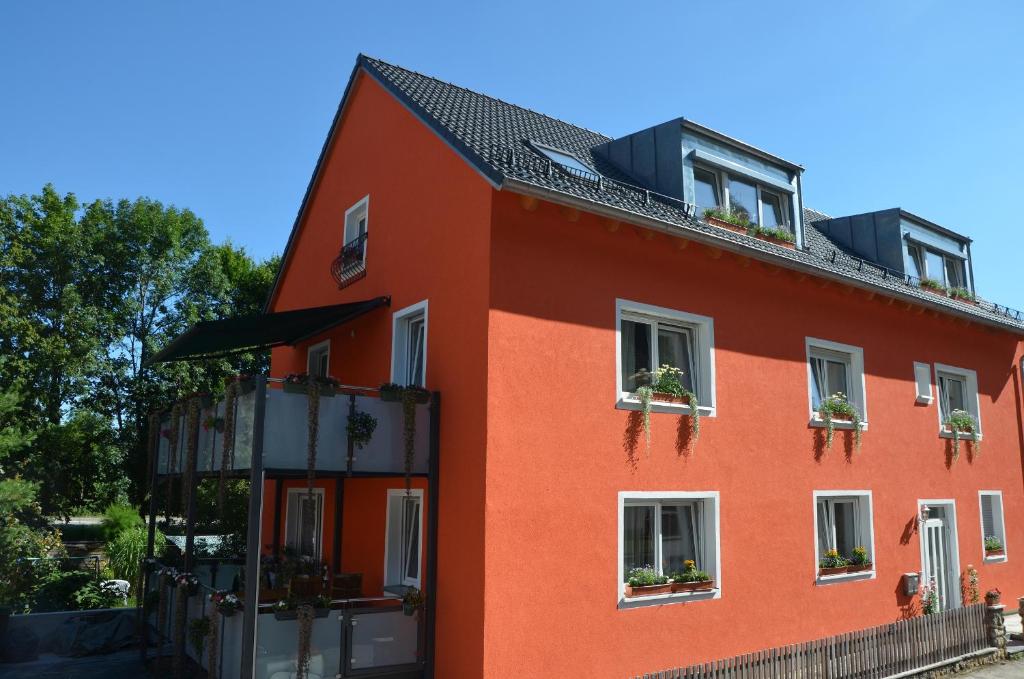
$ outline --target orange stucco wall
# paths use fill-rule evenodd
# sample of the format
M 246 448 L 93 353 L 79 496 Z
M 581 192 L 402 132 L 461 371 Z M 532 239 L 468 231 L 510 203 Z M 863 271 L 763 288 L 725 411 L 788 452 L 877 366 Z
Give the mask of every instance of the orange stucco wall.
M 489 322 L 485 677 L 564 676 L 620 677 L 829 635 L 895 620 L 911 611 L 912 602 L 901 596 L 901 574 L 922 568 L 918 536 L 913 530 L 918 498 L 952 498 L 956 500 L 961 566 L 977 565 L 983 588 L 999 586 L 1008 597 L 1024 593 L 1024 505 L 1016 370 L 1020 349 L 1017 338 L 896 304 L 754 263 L 661 236 L 649 240 L 627 224 L 610 233 L 606 220 L 567 212 L 546 202 L 529 212 L 515 194 L 496 194 L 492 226 L 491 312 Z M 615 303 L 616 297 L 713 317 L 717 384 L 717 417 L 703 418 L 697 447 L 680 453 L 675 446 L 679 416 L 653 413 L 651 453 L 624 445 L 630 412 L 616 409 Z M 617 494 L 633 490 L 719 491 L 721 499 L 721 599 L 623 610 L 617 609 Z M 842 434 L 831 451 L 816 455 L 814 430 L 809 428 L 805 336 L 861 346 L 864 350 L 869 423 L 860 452 L 845 453 Z M 812 491 L 841 489 L 873 491 L 876 579 L 816 587 Z M 946 363 L 978 371 L 984 439 L 982 454 L 947 465 L 947 442 L 938 437 L 936 407 L 915 406 L 913 361 Z M 1010 562 L 984 566 L 977 491 L 982 488 L 1003 490 Z
M 485 416 L 486 371 L 487 265 L 491 187 L 374 80 L 360 72 L 350 92 L 348 103 L 307 209 L 272 308 L 282 310 L 391 296 L 391 307 L 379 309 L 326 335 L 331 339 L 330 373 L 345 383 L 375 387 L 390 380 L 392 312 L 425 299 L 429 300 L 427 386 L 443 393 L 438 548 L 437 677 L 474 677 L 482 675 L 483 601 L 480 597 L 446 596 L 444 592 L 483 591 L 483 532 Z M 342 247 L 344 211 L 366 195 L 370 195 L 367 276 L 340 292 L 329 275 L 329 266 Z M 383 515 L 376 497 L 366 497 L 380 530 L 368 524 L 362 532 L 349 525 L 349 518 L 364 510 L 348 504 L 357 502 L 358 491 L 346 495 L 345 567 L 370 573 L 383 567 Z M 305 372 L 306 345 L 273 351 L 271 373 Z M 349 563 L 349 558 L 365 550 L 367 563 Z

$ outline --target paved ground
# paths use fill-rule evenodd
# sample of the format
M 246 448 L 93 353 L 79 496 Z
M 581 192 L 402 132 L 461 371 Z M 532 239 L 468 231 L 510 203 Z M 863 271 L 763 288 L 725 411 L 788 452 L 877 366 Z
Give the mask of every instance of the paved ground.
M 988 666 L 962 676 L 969 679 L 1020 679 L 1024 678 L 1024 661 L 1017 660 L 1004 663 L 997 665 Z
M 14 664 L 0 664 L 0 679 L 131 679 L 150 676 L 140 661 L 138 649 L 131 649 L 110 654 L 79 658 L 60 657 L 48 654 L 41 655 L 37 661 Z

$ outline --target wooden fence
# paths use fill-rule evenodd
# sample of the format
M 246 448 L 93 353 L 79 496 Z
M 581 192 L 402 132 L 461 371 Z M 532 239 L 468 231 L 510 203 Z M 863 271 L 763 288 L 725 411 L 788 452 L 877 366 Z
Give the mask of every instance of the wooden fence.
M 970 606 L 795 645 L 774 648 L 709 663 L 644 674 L 633 679 L 880 679 L 920 669 L 984 650 L 988 645 L 984 620 L 985 604 L 976 604 Z

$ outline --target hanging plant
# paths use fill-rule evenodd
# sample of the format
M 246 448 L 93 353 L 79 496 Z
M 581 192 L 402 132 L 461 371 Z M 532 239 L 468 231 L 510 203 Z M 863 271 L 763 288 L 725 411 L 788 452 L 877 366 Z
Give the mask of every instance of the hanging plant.
M 651 387 L 652 391 L 651 397 L 653 400 L 671 403 L 684 403 L 689 406 L 690 428 L 693 444 L 699 439 L 700 431 L 700 420 L 699 403 L 696 395 L 684 386 L 682 379 L 684 374 L 682 370 L 664 363 L 659 369 L 655 370 Z
M 182 510 L 187 516 L 190 506 L 194 472 L 197 459 L 199 418 L 200 412 L 200 400 L 197 396 L 188 401 L 186 436 L 186 446 L 184 464 L 184 474 L 182 478 L 181 489 Z
M 165 520 L 169 523 L 171 510 L 172 478 L 173 473 L 177 470 L 178 465 L 177 452 L 180 435 L 180 421 L 182 414 L 182 407 L 180 402 L 176 402 L 172 408 L 171 415 L 170 432 L 168 438 L 168 464 L 166 480 L 166 495 Z
M 207 638 L 210 636 L 213 628 L 211 619 L 208 617 L 201 617 L 190 620 L 188 624 L 188 638 L 191 645 L 197 656 L 201 656 L 206 645 Z
M 306 383 L 307 403 L 307 489 L 311 494 L 315 477 L 319 422 L 320 392 L 320 385 L 316 379 L 308 379 Z
M 219 634 L 220 612 L 217 606 L 211 608 L 209 615 L 210 626 L 209 631 L 209 640 L 207 646 L 207 664 L 208 668 L 207 675 L 207 679 L 216 679 L 217 675 L 219 650 Z
M 378 390 L 382 401 L 387 402 L 400 402 L 402 399 L 402 395 L 404 390 L 402 386 L 395 383 L 387 383 L 380 386 Z
M 653 390 L 651 386 L 647 385 L 642 385 L 635 390 L 634 395 L 638 400 L 640 405 L 641 421 L 642 428 L 645 436 L 645 447 L 649 455 L 651 438 L 650 431 L 650 419 L 651 405 L 653 398 Z
M 378 424 L 377 419 L 368 413 L 364 412 L 356 412 L 348 416 L 347 431 L 349 440 L 356 446 L 361 449 L 369 443 Z
M 303 604 L 297 607 L 298 633 L 297 664 L 295 679 L 307 679 L 310 658 L 312 626 L 315 616 L 315 612 L 313 606 L 309 604 Z
M 411 389 L 407 388 L 402 392 L 403 424 L 404 458 L 405 483 L 407 495 L 411 492 L 411 477 L 415 456 L 416 430 L 416 396 Z
M 237 401 L 241 388 L 242 381 L 248 379 L 242 376 L 227 378 L 225 389 L 225 409 L 221 458 L 218 483 L 218 510 L 219 518 L 223 520 L 223 508 L 224 504 L 227 470 L 233 467 L 234 437 Z
M 185 661 L 185 643 L 187 612 L 188 584 L 179 584 L 176 590 L 174 627 L 173 634 L 173 673 L 176 678 L 184 677 Z
M 845 394 L 838 392 L 823 401 L 819 407 L 818 412 L 824 422 L 826 430 L 826 438 L 825 445 L 826 449 L 831 449 L 834 437 L 835 425 L 834 420 L 837 419 L 850 421 L 853 425 L 855 446 L 858 451 L 861 445 L 863 422 L 858 410 L 848 401 Z
M 980 454 L 980 436 L 976 419 L 967 411 L 958 409 L 954 409 L 943 423 L 951 432 L 953 436 L 953 459 L 958 461 L 959 455 L 959 445 L 962 434 L 967 434 L 976 454 Z

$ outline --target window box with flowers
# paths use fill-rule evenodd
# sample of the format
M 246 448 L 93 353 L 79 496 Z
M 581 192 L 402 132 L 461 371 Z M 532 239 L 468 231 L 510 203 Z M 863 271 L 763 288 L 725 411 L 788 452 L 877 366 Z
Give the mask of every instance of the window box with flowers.
M 1005 549 L 1001 540 L 997 536 L 992 535 L 984 537 L 984 544 L 985 554 L 986 558 L 1005 556 Z
M 714 582 L 710 575 L 706 572 L 696 568 L 696 564 L 694 560 L 685 560 L 683 571 L 673 573 L 671 576 L 672 588 L 672 593 L 713 590 L 714 586 Z
M 651 565 L 632 569 L 629 573 L 625 589 L 625 596 L 629 598 L 672 593 L 672 585 L 668 577 L 658 573 Z
M 703 216 L 706 222 L 710 224 L 759 239 L 790 249 L 795 249 L 795 238 L 791 232 L 784 228 L 779 227 L 773 228 L 763 227 L 750 221 L 746 212 L 724 208 L 709 208 L 704 211 Z

